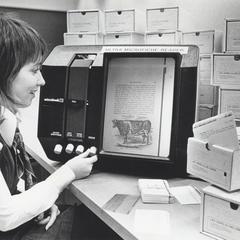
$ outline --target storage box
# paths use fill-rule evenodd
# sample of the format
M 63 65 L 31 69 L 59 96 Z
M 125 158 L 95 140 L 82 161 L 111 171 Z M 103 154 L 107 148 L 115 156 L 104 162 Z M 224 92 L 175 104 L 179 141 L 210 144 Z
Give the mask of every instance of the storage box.
M 102 45 L 103 43 L 103 35 L 99 33 L 83 33 L 85 34 L 79 33 L 64 33 L 64 45 Z
M 99 33 L 103 31 L 102 27 L 103 23 L 103 12 L 99 10 L 70 10 L 68 11 L 67 12 L 67 32 L 75 32 L 79 33 L 79 32 L 83 33 L 88 32 L 95 33 Z
M 218 112 L 218 105 L 208 104 L 199 104 L 198 109 L 198 111 L 197 120 L 200 121 L 204 119 L 205 119 L 215 116 Z
M 182 43 L 185 44 L 190 44 L 197 45 L 199 48 L 200 54 L 210 54 L 214 52 L 222 52 L 222 33 L 214 30 L 208 30 L 206 31 L 184 32 L 182 35 Z
M 225 19 L 225 25 L 224 46 L 224 50 L 225 52 L 240 51 L 240 19 Z
M 239 89 L 240 85 L 240 54 L 228 53 L 214 53 L 212 56 L 212 67 L 211 80 L 211 84 L 216 85 L 223 87 L 227 87 L 229 86 L 234 87 Z
M 235 118 L 240 120 L 240 89 L 222 88 L 220 88 L 219 93 L 219 113 L 223 113 L 228 111 L 232 111 L 234 114 Z
M 233 240 L 240 240 L 240 206 L 239 208 L 240 200 L 240 192 L 238 191 L 233 193 L 229 193 L 212 186 L 208 186 L 203 189 L 202 201 L 201 206 L 201 232 L 207 235 L 218 239 Z
M 208 85 L 199 85 L 199 104 L 208 104 L 217 105 L 218 103 L 218 89 L 220 89 L 216 86 Z
M 206 142 L 201 141 L 192 137 L 188 139 L 187 154 L 187 172 L 205 180 L 219 187 L 228 191 L 231 191 L 240 189 L 240 150 L 234 150 L 222 147 L 216 145 L 208 146 Z
M 128 32 L 144 33 L 144 18 L 142 12 L 138 10 L 134 9 L 127 9 L 125 10 L 106 10 L 104 11 L 105 21 L 105 33 Z
M 211 70 L 212 66 L 211 55 L 209 54 L 201 54 L 199 58 L 199 80 L 200 84 L 205 85 L 210 85 L 211 83 Z
M 104 36 L 104 45 L 110 45 L 127 44 L 143 44 L 144 42 L 144 34 L 134 33 L 110 33 L 105 35 Z
M 164 30 L 178 30 L 179 24 L 179 8 L 177 7 L 169 7 L 167 8 L 160 8 L 146 9 L 146 28 L 147 32 L 156 32 Z
M 181 44 L 181 32 L 179 31 L 169 31 L 165 30 L 167 31 L 155 32 L 147 32 L 145 35 L 145 43 L 148 44 Z

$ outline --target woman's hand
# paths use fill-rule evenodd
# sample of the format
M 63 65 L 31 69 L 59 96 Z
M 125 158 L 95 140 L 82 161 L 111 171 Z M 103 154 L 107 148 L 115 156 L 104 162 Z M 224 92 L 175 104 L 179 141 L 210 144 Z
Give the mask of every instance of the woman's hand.
M 38 217 L 34 220 L 38 223 L 36 224 L 42 225 L 46 225 L 45 227 L 46 231 L 52 226 L 55 221 L 57 217 L 60 213 L 59 209 L 58 209 L 57 205 L 54 204 L 47 212 L 48 212 L 48 216 L 45 215 L 47 214 L 42 213 L 38 215 Z
M 91 150 L 89 149 L 87 150 L 81 154 L 69 160 L 66 164 L 67 165 L 70 167 L 74 174 L 76 179 L 78 179 L 86 177 L 90 174 L 94 163 L 97 161 L 97 156 L 95 155 L 91 155 Z

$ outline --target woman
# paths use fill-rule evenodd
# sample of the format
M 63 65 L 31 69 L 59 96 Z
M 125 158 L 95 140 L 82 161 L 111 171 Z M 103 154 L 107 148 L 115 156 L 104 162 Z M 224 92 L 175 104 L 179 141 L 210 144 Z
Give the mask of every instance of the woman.
M 60 239 L 60 237 L 52 236 L 61 228 L 63 223 L 58 223 L 59 229 L 54 229 L 54 223 L 59 213 L 58 207 L 54 204 L 59 195 L 73 180 L 83 178 L 89 175 L 95 161 L 97 161 L 97 156 L 89 156 L 89 150 L 78 156 L 70 160 L 51 175 L 44 181 L 34 184 L 35 177 L 27 154 L 22 143 L 18 127 L 18 109 L 28 107 L 31 103 L 38 89 L 45 84 L 45 82 L 40 71 L 46 49 L 45 43 L 38 33 L 26 23 L 2 14 L 0 17 L 0 116 L 0 239 L 42 239 L 42 229 L 40 232 L 40 237 L 31 231 L 33 229 L 37 230 L 40 225 L 45 227 L 45 232 L 53 229 L 51 234 L 47 235 L 46 239 Z M 68 239 L 66 236 L 60 235 L 64 239 Z M 67 216 L 68 212 L 64 218 L 66 221 Z M 32 234 L 33 238 L 28 237 Z

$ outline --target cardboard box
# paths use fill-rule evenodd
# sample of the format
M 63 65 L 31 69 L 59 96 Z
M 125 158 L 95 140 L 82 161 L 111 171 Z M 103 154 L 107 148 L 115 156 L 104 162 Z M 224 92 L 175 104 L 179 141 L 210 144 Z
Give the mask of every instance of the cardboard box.
M 103 43 L 103 35 L 99 33 L 83 33 L 85 34 L 79 33 L 64 33 L 64 45 L 102 45 Z
M 202 201 L 201 206 L 201 232 L 207 235 L 218 239 L 233 240 L 239 240 L 240 238 L 240 192 L 238 191 L 233 193 L 229 193 L 218 188 L 212 186 L 208 186 L 203 189 Z
M 224 51 L 227 52 L 233 52 L 240 51 L 240 19 L 225 19 L 225 23 L 224 42 Z
M 125 10 L 106 10 L 104 11 L 105 25 L 105 33 L 128 32 L 144 33 L 144 20 L 142 12 L 138 10 L 134 9 L 127 9 Z
M 95 33 L 99 33 L 103 31 L 103 12 L 99 10 L 68 10 L 67 13 L 67 32 L 75 32 L 80 33 L 78 32 L 84 33 L 88 32 Z
M 240 120 L 240 89 L 222 88 L 220 88 L 219 93 L 219 113 L 227 112 L 228 111 L 232 111 L 234 114 L 236 119 Z
M 197 121 L 198 121 L 212 117 L 216 115 L 217 115 L 218 111 L 218 105 L 208 104 L 199 104 L 198 109 Z
M 200 54 L 199 59 L 199 80 L 200 84 L 205 85 L 210 85 L 211 83 L 211 71 L 212 67 L 211 54 Z
M 163 31 L 161 32 L 147 32 L 145 35 L 145 43 L 148 44 L 181 44 L 181 31 Z
M 179 26 L 179 8 L 177 7 L 167 7 L 165 8 L 160 8 L 146 9 L 146 31 L 149 32 L 156 32 L 164 30 L 178 30 Z
M 143 44 L 144 42 L 144 34 L 136 33 L 109 33 L 104 35 L 104 39 L 103 41 L 104 45 L 110 45 L 127 44 Z
M 230 87 L 228 86 L 234 87 L 239 90 L 240 84 L 240 70 L 239 72 L 240 66 L 240 53 L 213 53 L 212 56 L 212 66 L 211 79 L 211 83 L 212 85 L 216 85 L 222 87 Z
M 188 139 L 187 154 L 187 172 L 196 176 L 210 183 L 228 191 L 232 191 L 240 189 L 240 150 L 234 150 L 214 145 L 209 146 L 207 143 L 192 137 Z
M 207 30 L 205 31 L 185 32 L 182 35 L 182 43 L 185 44 L 190 44 L 197 45 L 199 48 L 200 54 L 210 54 L 214 52 L 222 52 L 222 33 L 218 31 L 212 30 Z
M 218 92 L 219 88 L 217 86 L 207 85 L 201 85 L 200 83 L 199 88 L 199 104 L 208 104 L 217 105 L 218 103 Z

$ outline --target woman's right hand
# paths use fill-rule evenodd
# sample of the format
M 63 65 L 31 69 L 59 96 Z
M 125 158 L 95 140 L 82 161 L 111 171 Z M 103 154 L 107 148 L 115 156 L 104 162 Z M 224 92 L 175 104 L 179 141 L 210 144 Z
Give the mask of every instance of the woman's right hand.
M 97 160 L 97 155 L 90 156 L 92 150 L 88 149 L 86 151 L 79 155 L 71 159 L 67 162 L 65 164 L 69 167 L 70 167 L 74 174 L 76 179 L 84 178 L 90 175 L 93 165 Z

